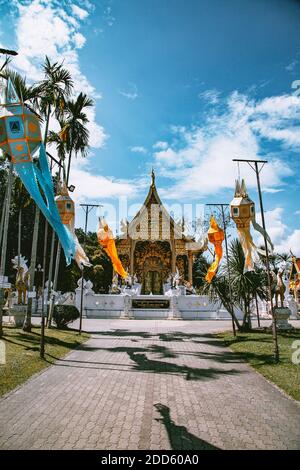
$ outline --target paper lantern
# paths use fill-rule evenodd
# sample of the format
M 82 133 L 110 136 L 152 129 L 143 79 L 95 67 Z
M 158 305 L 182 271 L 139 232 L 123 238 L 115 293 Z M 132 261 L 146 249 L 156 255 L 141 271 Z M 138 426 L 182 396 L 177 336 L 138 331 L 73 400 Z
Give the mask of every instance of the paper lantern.
M 236 224 L 237 228 L 245 228 L 250 226 L 250 222 L 255 218 L 255 206 L 253 201 L 248 196 L 244 180 L 242 180 L 241 186 L 238 180 L 236 182 L 235 194 L 233 199 L 230 204 L 230 209 L 231 217 Z
M 273 244 L 267 232 L 256 222 L 255 215 L 255 203 L 249 198 L 244 180 L 240 183 L 237 179 L 236 184 L 234 197 L 230 204 L 230 214 L 236 225 L 240 241 L 245 257 L 245 261 L 244 272 L 250 271 L 254 271 L 254 255 L 255 257 L 257 252 L 264 256 L 266 255 L 265 250 L 259 249 L 253 241 L 250 229 L 250 223 L 252 223 L 253 228 L 265 238 L 271 252 L 273 249 Z
M 68 193 L 68 190 L 66 184 L 63 184 L 60 190 L 58 195 L 55 197 L 55 201 L 61 218 L 63 224 L 68 224 L 66 225 L 72 224 L 73 221 L 75 216 L 75 207 L 74 202 L 71 198 Z
M 4 153 L 10 154 L 13 163 L 18 164 L 18 163 L 31 162 L 33 153 L 38 149 L 42 141 L 39 121 L 37 117 L 27 108 L 19 100 L 9 80 L 6 95 L 6 99 L 7 103 L 6 108 L 6 115 L 0 118 L 0 147 Z

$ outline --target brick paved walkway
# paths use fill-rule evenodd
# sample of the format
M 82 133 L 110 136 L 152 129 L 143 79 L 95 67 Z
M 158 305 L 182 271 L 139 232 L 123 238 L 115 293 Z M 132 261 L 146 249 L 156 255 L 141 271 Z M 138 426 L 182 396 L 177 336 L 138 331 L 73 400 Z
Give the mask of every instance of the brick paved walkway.
M 300 449 L 300 406 L 288 398 L 244 364 L 239 362 L 233 354 L 208 334 L 213 330 L 224 329 L 224 322 L 145 321 L 98 320 L 92 323 L 93 337 L 79 350 L 73 352 L 53 366 L 31 379 L 21 387 L 0 400 L 0 448 L 5 449 L 138 449 Z

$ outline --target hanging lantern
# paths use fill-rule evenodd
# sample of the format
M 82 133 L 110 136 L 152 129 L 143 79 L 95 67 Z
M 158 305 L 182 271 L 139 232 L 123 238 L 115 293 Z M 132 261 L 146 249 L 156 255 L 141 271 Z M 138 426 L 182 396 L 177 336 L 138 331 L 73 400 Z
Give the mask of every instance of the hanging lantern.
M 65 225 L 70 237 L 73 239 L 75 247 L 75 253 L 74 258 L 79 268 L 82 269 L 83 266 L 92 266 L 85 252 L 81 246 L 76 235 L 74 226 L 75 222 L 75 206 L 74 202 L 69 195 L 66 183 L 62 183 L 64 184 L 59 185 L 57 197 L 56 195 L 55 200 L 62 223 Z
M 1 105 L 5 108 L 6 114 L 0 118 L 0 147 L 4 153 L 10 154 L 13 163 L 17 164 L 32 161 L 32 156 L 39 147 L 42 141 L 40 127 L 38 119 L 30 110 L 21 103 L 15 91 L 11 81 L 9 79 L 7 86 L 5 99 L 6 103 Z
M 224 232 L 218 225 L 214 217 L 215 216 L 211 216 L 210 221 L 210 227 L 207 233 L 208 239 L 214 246 L 215 250 L 215 259 L 209 268 L 205 278 L 208 283 L 210 283 L 216 274 L 218 268 L 222 257 L 223 252 L 222 247 L 222 243 L 225 237 Z
M 74 202 L 69 195 L 67 187 L 65 183 L 60 187 L 59 194 L 55 197 L 55 201 L 61 218 L 63 224 L 67 224 L 68 225 L 72 224 L 73 221 L 75 217 L 75 207 Z
M 18 96 L 10 78 L 6 82 L 4 89 L 4 98 L 1 102 L 0 109 L 0 148 L 4 153 L 9 154 L 14 165 L 17 173 L 28 192 L 58 236 L 65 254 L 67 264 L 69 264 L 74 256 L 74 241 L 69 232 L 61 221 L 54 198 L 54 194 L 53 183 L 49 167 L 46 152 L 42 140 L 40 126 L 37 116 L 29 110 Z M 38 158 L 39 165 L 36 165 L 32 155 Z
M 232 218 L 236 224 L 237 228 L 245 228 L 250 227 L 250 222 L 255 216 L 255 206 L 253 201 L 248 196 L 244 180 L 243 179 L 240 186 L 238 179 L 236 182 L 236 186 L 234 198 L 230 204 L 230 213 Z
M 255 205 L 248 195 L 244 178 L 241 183 L 237 179 L 236 184 L 234 197 L 230 204 L 230 214 L 236 225 L 240 241 L 245 257 L 245 263 L 244 272 L 254 270 L 254 254 L 259 253 L 263 255 L 266 255 L 265 251 L 258 248 L 253 241 L 250 229 L 250 224 L 252 223 L 254 229 L 257 231 L 266 239 L 271 251 L 273 251 L 273 244 L 267 232 L 256 222 L 255 215 Z

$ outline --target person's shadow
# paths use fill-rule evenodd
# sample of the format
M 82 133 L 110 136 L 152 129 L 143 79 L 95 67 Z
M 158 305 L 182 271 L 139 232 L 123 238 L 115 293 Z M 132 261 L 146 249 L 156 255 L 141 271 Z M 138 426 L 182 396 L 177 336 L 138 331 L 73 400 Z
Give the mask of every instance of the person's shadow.
M 162 418 L 157 418 L 155 420 L 163 423 L 167 431 L 169 440 L 172 450 L 220 450 L 220 449 L 209 443 L 188 432 L 185 426 L 177 426 L 171 418 L 169 407 L 159 403 L 154 405 L 157 410 L 160 414 Z

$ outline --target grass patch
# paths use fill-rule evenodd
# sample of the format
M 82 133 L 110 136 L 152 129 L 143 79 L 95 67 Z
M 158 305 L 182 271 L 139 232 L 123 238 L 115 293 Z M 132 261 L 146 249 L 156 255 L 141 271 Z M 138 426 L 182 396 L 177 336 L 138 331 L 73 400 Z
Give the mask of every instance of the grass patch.
M 216 336 L 224 341 L 225 345 L 229 347 L 240 356 L 239 357 L 247 362 L 265 377 L 274 383 L 295 399 L 300 401 L 300 364 L 292 364 L 292 354 L 296 350 L 291 348 L 293 342 L 300 339 L 300 329 L 295 329 L 291 331 L 278 333 L 278 341 L 280 353 L 280 361 L 277 365 L 273 359 L 273 345 L 272 336 L 270 332 L 265 329 L 251 332 L 252 333 L 238 333 L 237 339 L 234 339 L 232 333 L 228 332 L 217 334 Z
M 61 358 L 88 339 L 90 335 L 83 333 L 79 336 L 77 332 L 73 330 L 59 330 L 55 328 L 46 329 L 45 334 L 46 345 L 45 346 L 45 361 L 39 357 L 40 334 L 40 328 L 33 327 L 31 333 L 24 332 L 21 328 L 3 327 L 4 335 L 1 339 L 5 342 L 6 350 L 6 365 L 0 365 L 0 396 L 8 392 L 24 382 L 31 376 L 54 363 L 56 359 Z

